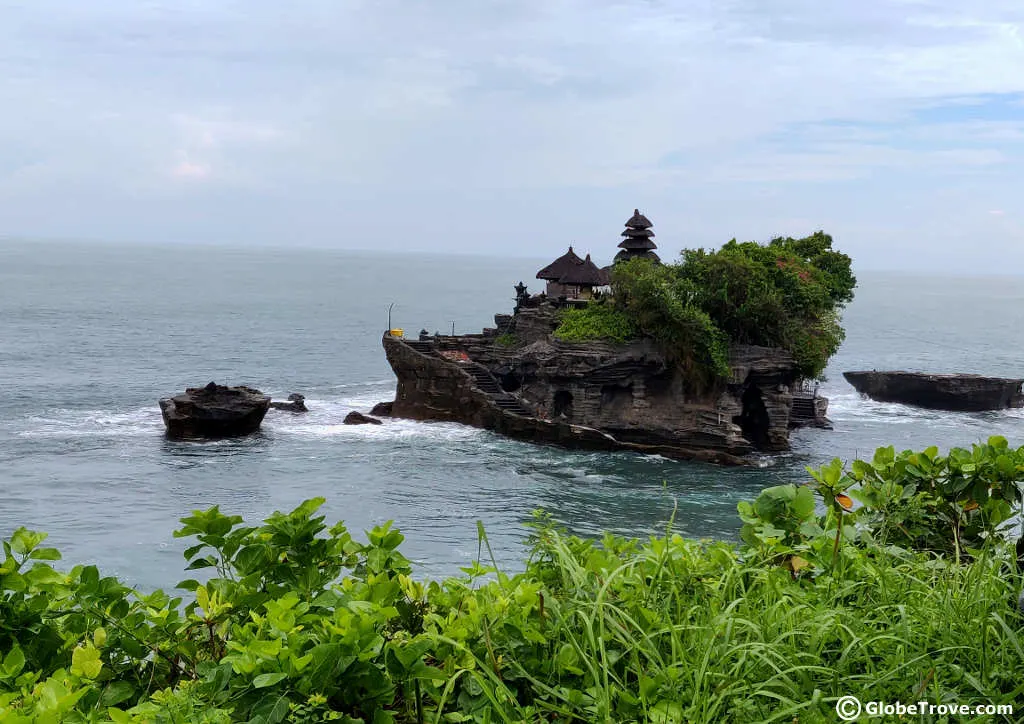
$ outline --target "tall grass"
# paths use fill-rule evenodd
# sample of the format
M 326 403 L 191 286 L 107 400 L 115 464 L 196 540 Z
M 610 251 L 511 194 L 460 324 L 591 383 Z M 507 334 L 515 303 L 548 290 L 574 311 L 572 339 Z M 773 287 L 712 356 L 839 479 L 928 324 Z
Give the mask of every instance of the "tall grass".
M 542 583 L 546 592 L 541 645 L 524 657 L 522 623 L 489 621 L 490 652 L 476 661 L 482 670 L 493 660 L 502 660 L 501 676 L 481 680 L 493 699 L 518 702 L 505 711 L 509 721 L 538 721 L 554 714 L 559 721 L 746 722 L 836 721 L 835 700 L 855 694 L 861 701 L 1012 704 L 1024 701 L 1024 638 L 1015 600 L 1021 584 L 1009 546 L 994 547 L 966 566 L 926 556 L 882 549 L 848 552 L 840 578 L 827 573 L 796 581 L 787 569 L 744 560 L 732 545 L 689 541 L 672 534 L 642 544 L 608 536 L 599 545 L 544 528 L 537 537 L 535 556 L 522 576 L 490 583 L 473 591 L 477 608 L 486 610 L 529 583 Z M 537 659 L 552 662 L 538 673 Z

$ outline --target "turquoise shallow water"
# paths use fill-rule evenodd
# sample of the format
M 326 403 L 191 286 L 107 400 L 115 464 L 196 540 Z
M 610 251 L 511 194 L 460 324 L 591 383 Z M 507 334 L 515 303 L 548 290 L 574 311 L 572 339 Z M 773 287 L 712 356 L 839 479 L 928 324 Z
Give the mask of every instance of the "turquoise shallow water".
M 394 327 L 469 332 L 491 324 L 492 313 L 511 310 L 517 280 L 535 285 L 534 272 L 549 260 L 400 255 L 304 250 L 9 243 L 0 245 L 0 536 L 21 525 L 48 531 L 69 562 L 96 562 L 144 587 L 169 586 L 181 578 L 181 542 L 171 537 L 178 517 L 211 504 L 254 519 L 322 494 L 329 519 L 344 519 L 355 532 L 392 518 L 407 536 L 405 550 L 425 576 L 452 573 L 476 554 L 476 520 L 484 521 L 497 556 L 511 568 L 522 559 L 523 522 L 540 506 L 581 534 L 606 530 L 642 535 L 662 528 L 677 505 L 676 527 L 689 536 L 734 536 L 737 526 L 735 503 L 766 485 L 805 477 L 803 466 L 868 453 L 881 443 L 907 447 L 963 445 L 998 433 L 1024 445 L 1023 411 L 970 414 L 933 412 L 861 400 L 838 374 L 843 369 L 897 368 L 1018 375 L 1024 371 L 1024 285 L 1016 278 L 928 278 L 889 273 L 861 273 L 857 299 L 846 312 L 847 341 L 831 365 L 823 391 L 830 399 L 835 431 L 802 430 L 794 435 L 794 451 L 759 469 L 730 469 L 623 454 L 576 453 L 508 441 L 486 432 L 454 425 L 388 421 L 384 426 L 342 426 L 344 414 L 392 397 L 395 383 L 378 342 L 392 301 Z M 312 411 L 306 416 L 269 412 L 262 434 L 244 440 L 210 443 L 173 443 L 165 440 L 156 398 L 210 381 L 252 385 L 278 397 L 302 391 Z

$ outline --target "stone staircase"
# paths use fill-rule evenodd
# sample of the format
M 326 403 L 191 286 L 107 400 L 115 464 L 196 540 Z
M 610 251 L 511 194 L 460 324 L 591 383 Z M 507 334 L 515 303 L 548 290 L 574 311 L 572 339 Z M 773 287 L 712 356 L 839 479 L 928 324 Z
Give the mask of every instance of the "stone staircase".
M 698 420 L 701 424 L 714 427 L 718 427 L 727 423 L 731 423 L 731 420 L 728 415 L 720 412 L 708 410 L 701 410 L 698 415 Z
M 813 395 L 799 394 L 793 397 L 790 414 L 791 420 L 801 421 L 805 420 L 812 421 L 816 418 L 817 414 Z
M 534 416 L 532 412 L 527 409 L 516 396 L 503 391 L 497 381 L 487 369 L 476 363 L 472 363 L 462 368 L 473 378 L 476 387 L 489 395 L 500 409 L 513 414 L 530 417 Z
M 474 362 L 460 364 L 460 367 L 471 376 L 477 388 L 490 396 L 497 407 L 505 412 L 526 417 L 535 417 L 534 413 L 525 407 L 517 397 L 502 390 L 499 384 L 492 374 L 483 366 Z M 438 356 L 436 347 L 432 341 L 404 339 L 405 344 L 420 353 L 431 356 Z
M 498 383 L 490 373 L 480 366 L 474 364 L 463 366 L 463 369 L 473 378 L 477 388 L 486 393 L 493 396 L 505 394 Z
M 403 339 L 406 345 L 419 352 L 422 354 L 435 355 L 436 350 L 433 342 L 421 340 Z

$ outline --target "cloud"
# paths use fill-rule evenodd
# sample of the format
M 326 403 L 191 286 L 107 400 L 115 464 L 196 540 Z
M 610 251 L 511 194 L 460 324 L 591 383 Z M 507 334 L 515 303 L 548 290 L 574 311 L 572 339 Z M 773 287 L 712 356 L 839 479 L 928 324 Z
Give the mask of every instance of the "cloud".
M 210 177 L 211 169 L 208 165 L 193 162 L 186 160 L 182 160 L 177 163 L 171 171 L 171 175 L 180 179 L 195 179 L 204 180 Z
M 890 229 L 937 229 L 942 245 L 909 232 L 898 241 L 909 259 L 922 250 L 938 265 L 959 258 L 968 243 L 978 264 L 1014 245 L 1016 229 L 987 210 L 1013 207 L 1012 190 L 1024 181 L 1024 43 L 1024 5 L 1006 0 L 967 5 L 949 0 L 873 0 L 843 4 L 796 0 L 728 0 L 703 5 L 670 0 L 455 0 L 433 5 L 403 0 L 306 0 L 286 6 L 269 0 L 160 2 L 37 0 L 8 6 L 0 29 L 0 105 L 0 146 L 0 156 L 0 216 L 12 227 L 0 233 L 88 236 L 221 239 L 243 228 L 254 243 L 277 243 L 283 236 L 312 244 L 546 254 L 569 238 L 613 242 L 625 212 L 642 205 L 665 235 L 707 245 L 734 236 L 812 231 L 783 225 L 827 226 L 856 258 L 877 265 L 892 259 Z M 70 193 L 83 200 L 71 217 L 40 213 Z M 181 219 L 195 217 L 195 225 L 175 230 Z

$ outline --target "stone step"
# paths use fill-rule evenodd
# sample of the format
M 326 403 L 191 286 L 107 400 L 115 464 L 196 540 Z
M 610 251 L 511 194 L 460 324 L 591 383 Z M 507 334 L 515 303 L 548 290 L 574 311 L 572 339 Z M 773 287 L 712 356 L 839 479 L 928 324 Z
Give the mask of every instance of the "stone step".
M 731 422 L 728 414 L 711 411 L 701 411 L 698 416 L 699 421 L 706 424 L 715 425 L 719 425 Z
M 792 402 L 791 411 L 791 417 L 800 418 L 812 418 L 816 417 L 817 413 L 815 402 L 812 398 L 794 398 Z
M 412 340 L 405 340 L 405 342 L 408 346 L 417 351 L 426 354 L 433 354 L 435 351 L 435 347 L 432 341 Z
M 483 391 L 492 394 L 503 394 L 499 384 L 488 372 L 476 366 L 467 368 L 467 371 L 474 380 L 477 387 Z
M 516 397 L 502 390 L 498 382 L 488 370 L 475 362 L 462 367 L 472 377 L 475 387 L 491 397 L 498 408 L 504 411 L 519 415 L 530 417 L 535 416 Z M 404 340 L 406 344 L 418 352 L 430 355 L 436 355 L 437 351 L 433 341 L 409 340 Z

